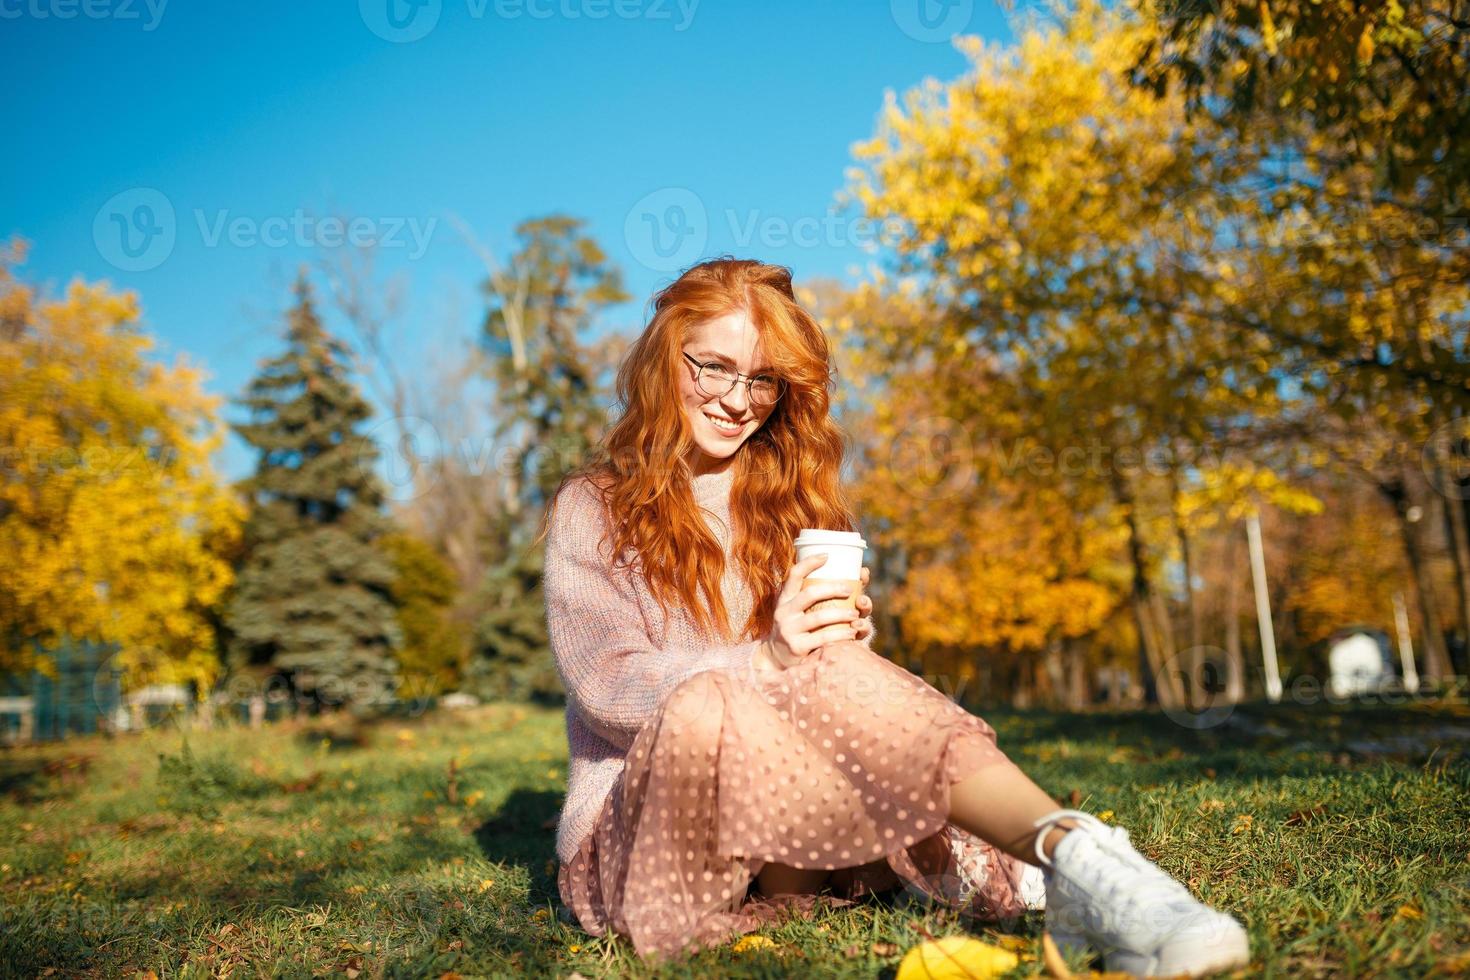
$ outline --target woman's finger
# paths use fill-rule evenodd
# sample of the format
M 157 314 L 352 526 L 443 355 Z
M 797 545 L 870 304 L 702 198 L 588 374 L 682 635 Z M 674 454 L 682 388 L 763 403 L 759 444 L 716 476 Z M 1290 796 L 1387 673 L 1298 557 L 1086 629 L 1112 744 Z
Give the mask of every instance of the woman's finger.
M 800 591 L 808 574 L 825 563 L 827 555 L 819 553 L 808 557 L 792 566 L 778 598 L 778 605 L 787 602 Z

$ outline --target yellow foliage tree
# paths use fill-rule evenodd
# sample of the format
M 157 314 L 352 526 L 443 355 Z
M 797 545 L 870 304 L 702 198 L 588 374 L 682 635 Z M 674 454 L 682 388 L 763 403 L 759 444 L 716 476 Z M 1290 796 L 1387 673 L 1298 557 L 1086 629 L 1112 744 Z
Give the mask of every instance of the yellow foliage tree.
M 210 613 L 232 581 L 229 555 L 237 543 L 245 509 L 213 473 L 209 457 L 224 437 L 214 414 L 220 399 L 202 393 L 202 373 L 182 358 L 171 368 L 144 359 L 153 342 L 140 328 L 136 296 L 75 280 L 61 299 L 44 298 L 14 275 L 25 254 L 24 242 L 12 242 L 0 263 L 0 434 L 7 460 L 0 474 L 0 562 L 8 571 L 0 582 L 0 667 L 11 672 L 48 667 L 47 649 L 67 637 L 117 645 L 125 686 L 193 680 L 207 691 L 220 666 Z
M 1228 448 L 1251 421 L 1276 410 L 1282 398 L 1272 374 L 1282 368 L 1269 338 L 1222 331 L 1207 313 L 1219 309 L 1221 269 L 1200 270 L 1188 261 L 1201 235 L 1200 187 L 1237 179 L 1258 162 L 1247 152 L 1220 153 L 1222 134 L 1187 121 L 1182 98 L 1160 99 L 1131 85 L 1125 74 L 1131 58 L 1154 30 L 1147 18 L 1086 0 L 1048 21 L 1021 24 L 1014 46 L 987 45 L 975 37 L 956 40 L 973 68 L 951 84 L 927 84 L 887 104 L 876 138 L 857 147 L 851 193 L 873 218 L 901 222 L 906 231 L 896 243 L 896 282 L 886 290 L 931 311 L 927 330 L 891 329 L 883 309 L 855 339 L 932 389 L 938 412 L 1021 465 L 1029 490 L 1061 492 L 1076 518 L 1120 522 L 1132 579 L 1129 589 L 1145 686 L 1158 676 L 1160 700 L 1178 702 L 1183 692 L 1166 673 L 1175 656 L 1168 615 L 1155 583 L 1177 537 L 1179 499 L 1206 454 Z M 965 363 L 977 361 L 993 383 L 978 386 Z

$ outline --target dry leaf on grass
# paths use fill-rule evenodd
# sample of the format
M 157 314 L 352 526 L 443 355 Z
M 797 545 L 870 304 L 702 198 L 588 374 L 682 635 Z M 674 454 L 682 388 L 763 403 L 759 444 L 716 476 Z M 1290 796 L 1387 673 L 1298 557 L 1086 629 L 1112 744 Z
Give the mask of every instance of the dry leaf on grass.
M 925 941 L 909 950 L 899 965 L 895 980 L 981 980 L 1002 975 L 1019 965 L 1019 958 L 1010 951 L 968 936 L 948 936 L 935 940 Z
M 1326 804 L 1318 804 L 1309 808 L 1293 812 L 1284 822 L 1284 826 L 1293 826 L 1309 822 L 1326 813 Z
M 772 947 L 776 945 L 773 940 L 761 935 L 747 935 L 736 941 L 731 948 L 733 952 L 740 953 L 754 949 Z

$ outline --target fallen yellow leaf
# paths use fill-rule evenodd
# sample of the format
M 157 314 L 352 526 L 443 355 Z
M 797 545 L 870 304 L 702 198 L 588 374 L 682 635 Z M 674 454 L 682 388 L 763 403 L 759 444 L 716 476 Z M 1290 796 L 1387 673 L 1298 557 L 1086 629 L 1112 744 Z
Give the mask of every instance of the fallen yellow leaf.
M 937 940 L 924 942 L 909 950 L 899 965 L 895 980 L 983 980 L 1001 975 L 1019 966 L 1019 958 L 1012 952 L 967 936 L 948 936 Z
M 1043 933 L 1042 939 L 1043 955 L 1043 961 L 1048 973 L 1056 980 L 1071 980 L 1075 976 L 1067 965 L 1058 948 L 1049 933 Z
M 733 952 L 739 953 L 758 948 L 773 947 L 777 944 L 767 937 L 759 935 L 747 935 L 736 941 L 731 947 Z
M 1019 955 L 1032 952 L 1035 944 L 1033 939 L 1016 935 L 1004 934 L 990 937 L 996 945 Z

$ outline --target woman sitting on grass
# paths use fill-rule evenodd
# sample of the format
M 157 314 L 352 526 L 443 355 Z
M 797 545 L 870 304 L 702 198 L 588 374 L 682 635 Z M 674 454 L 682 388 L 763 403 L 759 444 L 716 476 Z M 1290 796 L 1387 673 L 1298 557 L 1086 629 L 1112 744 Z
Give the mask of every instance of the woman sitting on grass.
M 545 593 L 551 646 L 568 695 L 569 786 L 557 833 L 560 896 L 588 932 L 623 934 L 642 955 L 686 954 L 753 930 L 779 908 L 808 914 L 822 888 L 843 899 L 904 886 L 981 918 L 998 919 L 1045 906 L 1048 929 L 1063 949 L 1089 944 L 1103 952 L 1108 969 L 1145 974 L 1205 973 L 1248 963 L 1247 937 L 1239 922 L 1204 905 L 1130 846 L 1126 833 L 1079 811 L 1062 809 L 998 748 L 994 729 L 921 679 L 872 652 L 871 599 L 860 595 L 857 609 L 808 610 L 813 603 L 850 594 L 844 583 L 805 579 L 823 559 L 791 563 L 801 528 L 854 530 L 839 475 L 844 439 L 829 414 L 830 352 L 822 329 L 794 298 L 789 269 L 727 258 L 694 266 L 656 296 L 654 317 L 620 365 L 616 390 L 623 410 L 590 463 L 562 481 L 546 519 Z

